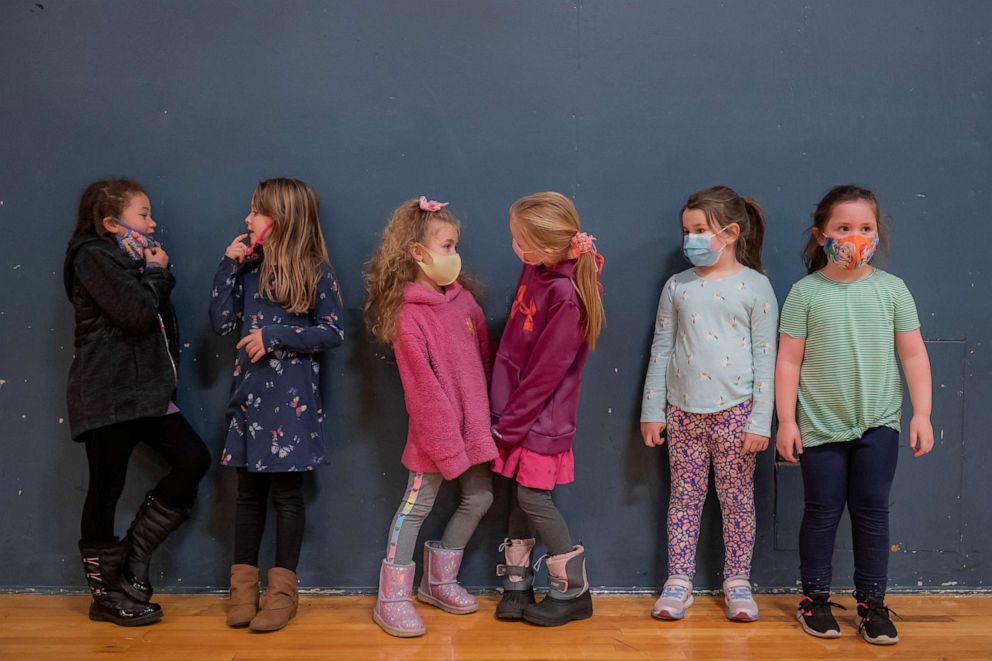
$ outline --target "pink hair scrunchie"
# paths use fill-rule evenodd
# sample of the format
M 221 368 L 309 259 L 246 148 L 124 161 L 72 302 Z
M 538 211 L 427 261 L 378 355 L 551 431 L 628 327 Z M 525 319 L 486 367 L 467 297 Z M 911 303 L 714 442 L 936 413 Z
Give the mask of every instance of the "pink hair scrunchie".
M 598 252 L 595 246 L 596 237 L 584 232 L 578 232 L 571 238 L 570 259 L 576 259 L 581 255 L 585 253 L 592 253 L 597 269 L 598 274 L 602 272 L 605 260 Z
M 582 254 L 589 252 L 596 252 L 595 243 L 596 237 L 584 232 L 578 232 L 571 238 L 571 245 L 570 258 L 576 258 Z
M 422 211 L 431 212 L 436 212 L 449 205 L 447 202 L 441 202 L 432 200 L 428 200 L 425 196 L 420 196 L 419 201 L 419 207 Z

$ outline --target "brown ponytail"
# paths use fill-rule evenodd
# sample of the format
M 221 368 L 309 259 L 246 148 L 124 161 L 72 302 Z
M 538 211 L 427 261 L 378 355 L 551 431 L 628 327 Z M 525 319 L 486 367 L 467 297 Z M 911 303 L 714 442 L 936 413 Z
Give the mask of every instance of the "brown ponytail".
M 765 218 L 762 208 L 754 197 L 743 197 L 743 201 L 748 221 L 741 229 L 741 234 L 736 244 L 736 255 L 739 262 L 752 269 L 761 273 L 765 273 L 761 258 L 762 247 L 765 228 Z

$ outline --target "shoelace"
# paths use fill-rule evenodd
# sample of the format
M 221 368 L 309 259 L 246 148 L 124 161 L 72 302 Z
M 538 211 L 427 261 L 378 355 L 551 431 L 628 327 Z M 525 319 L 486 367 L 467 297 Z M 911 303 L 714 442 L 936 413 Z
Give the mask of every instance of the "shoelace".
M 550 556 L 550 553 L 545 553 L 537 559 L 533 567 L 535 572 L 539 571 L 542 561 L 543 561 Z
M 858 632 L 861 633 L 873 614 L 878 616 L 882 619 L 891 620 L 890 615 L 894 615 L 901 620 L 903 619 L 899 614 L 888 607 L 883 603 L 868 603 L 860 602 L 859 606 L 867 607 L 868 613 L 859 620 Z
M 664 598 L 674 598 L 680 600 L 684 599 L 687 589 L 685 586 L 679 585 L 666 585 L 663 589 L 662 596 Z
M 729 597 L 731 601 L 748 601 L 753 600 L 751 589 L 745 586 L 736 586 L 729 589 Z
M 799 608 L 805 616 L 809 616 L 813 615 L 815 611 L 820 611 L 824 609 L 829 613 L 831 608 L 839 608 L 846 611 L 848 609 L 844 606 L 828 599 L 824 600 L 816 600 L 805 596 L 800 602 Z

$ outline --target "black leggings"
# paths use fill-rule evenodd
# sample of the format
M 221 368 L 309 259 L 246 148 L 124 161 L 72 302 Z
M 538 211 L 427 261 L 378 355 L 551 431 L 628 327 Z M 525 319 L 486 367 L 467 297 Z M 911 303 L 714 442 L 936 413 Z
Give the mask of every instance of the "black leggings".
M 234 563 L 258 566 L 259 550 L 265 526 L 269 492 L 271 492 L 273 504 L 276 514 L 276 547 L 275 566 L 295 572 L 298 564 L 305 524 L 305 510 L 302 485 L 303 474 L 298 472 L 276 473 L 266 473 L 250 472 L 243 468 L 237 468 L 238 486 L 235 531 Z
M 179 412 L 164 416 L 147 417 L 114 424 L 85 432 L 80 439 L 85 445 L 89 469 L 89 484 L 81 518 L 81 539 L 89 543 L 109 543 L 115 540 L 114 526 L 116 507 L 124 487 L 129 461 L 135 447 L 141 442 L 152 448 L 170 464 L 171 468 L 151 492 L 164 503 L 175 508 L 191 507 L 195 499 L 198 484 L 210 467 L 210 454 L 199 436 Z

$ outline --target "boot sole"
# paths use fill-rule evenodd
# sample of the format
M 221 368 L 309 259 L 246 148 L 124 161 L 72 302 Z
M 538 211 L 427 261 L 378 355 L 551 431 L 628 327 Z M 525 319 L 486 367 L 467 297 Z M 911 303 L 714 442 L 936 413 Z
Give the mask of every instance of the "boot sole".
M 528 614 L 526 609 L 523 616 L 523 620 L 534 625 L 546 627 L 562 626 L 572 621 L 582 620 L 591 618 L 593 614 L 592 602 L 588 592 L 575 598 L 577 599 L 585 598 L 589 601 L 579 609 L 569 613 L 567 618 L 553 619 L 543 617 L 540 615 Z
M 293 608 L 285 623 L 280 626 L 272 628 L 253 627 L 249 623 L 250 630 L 255 633 L 269 633 L 281 630 L 287 626 L 296 616 L 299 608 Z M 259 614 L 263 611 L 259 610 Z
M 422 636 L 426 632 L 426 628 L 419 631 L 413 631 L 397 629 L 385 623 L 375 611 L 373 611 L 372 616 L 375 623 L 385 632 L 395 637 L 406 638 L 410 638 Z
M 806 633 L 817 638 L 828 639 L 840 638 L 841 634 L 840 630 L 833 630 L 825 632 L 818 632 L 808 627 L 801 613 L 797 612 L 796 618 Z
M 867 643 L 875 645 L 884 646 L 897 644 L 899 641 L 898 635 L 894 638 L 883 635 L 873 638 L 869 637 L 864 629 L 861 629 L 860 634 L 859 634 Z M 855 621 L 859 629 L 861 624 L 859 616 L 856 616 Z
M 664 610 L 656 612 L 652 610 L 652 616 L 653 618 L 665 621 L 677 621 L 683 619 L 685 616 L 686 610 L 694 603 L 694 596 L 690 595 L 689 599 L 685 603 L 681 611 L 670 611 Z
M 470 614 L 478 611 L 478 603 L 474 607 L 464 608 L 459 608 L 451 606 L 433 597 L 427 595 L 423 595 L 418 591 L 417 596 L 417 600 L 423 603 L 434 606 L 444 611 L 452 614 L 461 615 Z
M 93 621 L 102 622 L 109 622 L 119 626 L 130 627 L 144 626 L 156 623 L 162 619 L 163 615 L 162 610 L 148 615 L 128 620 L 120 620 L 95 612 L 91 609 L 89 613 L 89 619 Z

